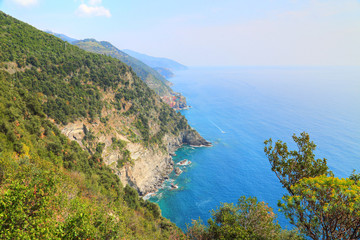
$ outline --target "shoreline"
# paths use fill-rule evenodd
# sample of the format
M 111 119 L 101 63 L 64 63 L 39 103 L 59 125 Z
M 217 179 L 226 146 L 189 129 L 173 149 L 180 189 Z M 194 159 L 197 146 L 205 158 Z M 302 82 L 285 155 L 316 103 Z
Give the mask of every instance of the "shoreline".
M 167 174 L 167 176 L 161 179 L 162 180 L 153 185 L 153 190 L 150 191 L 140 195 L 140 197 L 141 197 L 146 200 L 150 199 L 153 195 L 156 195 L 159 190 L 165 188 L 164 184 L 167 180 L 171 179 L 170 176 L 170 174 L 174 172 L 175 176 L 180 176 L 175 173 L 176 166 L 188 166 L 192 164 L 192 162 L 186 159 L 184 159 L 179 162 L 175 164 L 174 159 L 173 161 L 173 156 L 176 156 L 175 152 L 185 147 L 194 147 L 198 148 L 203 147 L 212 147 L 213 145 L 209 142 L 205 140 L 205 141 L 210 144 L 204 145 L 187 145 L 183 144 L 176 148 L 174 152 L 170 153 L 169 154 L 170 157 L 172 162 L 172 171 Z M 186 164 L 178 164 L 183 161 L 186 161 Z

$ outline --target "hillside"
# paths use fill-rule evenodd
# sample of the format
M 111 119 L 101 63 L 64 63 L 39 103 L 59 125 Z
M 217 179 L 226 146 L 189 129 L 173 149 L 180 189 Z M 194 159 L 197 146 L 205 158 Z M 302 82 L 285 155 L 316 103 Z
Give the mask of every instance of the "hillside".
M 155 190 L 173 169 L 173 164 L 169 153 L 174 151 L 183 144 L 200 145 L 210 145 L 199 134 L 188 125 L 186 119 L 168 106 L 126 65 L 111 57 L 87 52 L 0 12 L 0 77 L 1 85 L 0 98 L 0 164 L 1 198 L 0 208 L 2 212 L 0 226 L 4 229 L 14 229 L 9 232 L 0 231 L 3 237 L 28 236 L 35 238 L 120 238 L 132 239 L 166 238 L 179 232 L 176 227 L 162 218 L 156 205 L 138 199 L 137 193 L 144 194 Z M 123 189 L 126 184 L 134 187 L 137 192 L 128 187 Z
M 93 39 L 87 39 L 73 42 L 73 44 L 87 51 L 107 55 L 118 59 L 132 68 L 133 71 L 153 90 L 164 100 L 167 104 L 176 109 L 182 109 L 187 107 L 185 98 L 178 93 L 175 93 L 169 86 L 172 84 L 164 78 L 160 73 L 153 69 L 137 59 L 132 57 L 125 53 L 121 51 L 108 42 L 103 41 L 99 42 Z
M 47 116 L 52 119 L 69 138 L 76 140 L 82 147 L 90 152 L 95 152 L 96 145 L 100 143 L 105 144 L 103 156 L 109 164 L 113 164 L 114 169 L 124 170 L 125 167 L 132 169 L 138 166 L 132 164 L 117 168 L 118 159 L 131 163 L 130 158 L 147 160 L 138 156 L 138 152 L 152 152 L 155 157 L 164 162 L 164 169 L 160 168 L 160 174 L 166 176 L 170 162 L 168 152 L 174 150 L 174 145 L 178 146 L 189 141 L 187 137 L 204 140 L 188 125 L 184 117 L 170 108 L 141 80 L 135 74 L 130 67 L 111 57 L 87 52 L 65 42 L 51 35 L 38 30 L 4 15 L 2 21 L 0 36 L 0 49 L 2 54 L 0 58 L 1 70 L 9 73 L 16 86 L 27 90 L 38 97 Z M 114 139 L 123 139 L 132 155 L 125 161 L 121 150 L 118 156 L 112 146 Z M 149 187 L 140 187 L 126 174 L 128 180 L 142 193 L 155 184 L 149 179 L 143 182 Z M 149 169 L 149 177 L 154 177 Z M 143 178 L 147 176 L 139 175 Z
M 113 239 L 123 238 L 130 239 L 168 239 L 172 236 L 182 235 L 181 231 L 173 224 L 161 217 L 158 206 L 139 198 L 135 190 L 128 187 L 124 189 L 119 179 L 110 168 L 106 166 L 98 151 L 93 154 L 83 150 L 78 143 L 71 141 L 50 121 L 46 119 L 46 115 L 42 112 L 40 100 L 30 92 L 14 84 L 12 76 L 1 70 L 0 75 L 0 210 L 0 239 L 7 239 Z
M 75 41 L 73 44 L 87 51 L 108 55 L 118 59 L 126 64 L 131 67 L 134 72 L 145 82 L 149 85 L 148 86 L 161 96 L 164 95 L 169 95 L 172 91 L 169 86 L 171 83 L 169 82 L 161 75 L 156 71 L 150 67 L 138 60 L 121 51 L 108 42 L 104 41 L 99 42 L 94 39 L 87 39 L 83 40 Z
M 125 49 L 122 51 L 133 57 L 143 62 L 149 66 L 153 68 L 162 68 L 167 69 L 171 71 L 181 70 L 185 70 L 188 68 L 187 67 L 173 60 L 166 58 L 154 57 L 144 54 L 133 51 L 128 49 Z

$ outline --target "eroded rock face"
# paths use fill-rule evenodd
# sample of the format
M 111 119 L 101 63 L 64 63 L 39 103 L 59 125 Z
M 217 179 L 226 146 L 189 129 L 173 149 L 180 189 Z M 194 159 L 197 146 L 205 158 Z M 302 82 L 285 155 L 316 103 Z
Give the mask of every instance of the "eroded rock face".
M 120 178 L 123 185 L 128 184 L 138 190 L 140 195 L 144 195 L 150 192 L 156 191 L 168 177 L 168 175 L 172 172 L 174 164 L 171 157 L 163 153 L 158 151 L 142 149 L 141 152 L 141 156 L 136 159 L 133 165 L 129 164 L 125 166 L 117 173 Z
M 69 139 L 77 141 L 83 148 L 87 148 L 82 143 L 82 139 L 84 138 L 86 129 L 90 129 L 96 136 L 96 143 L 104 143 L 105 145 L 102 155 L 104 161 L 119 177 L 124 186 L 127 184 L 136 189 L 140 195 L 144 195 L 148 193 L 153 192 L 160 188 L 163 182 L 173 170 L 174 166 L 171 155 L 179 148 L 183 145 L 202 146 L 211 146 L 211 144 L 203 138 L 194 130 L 189 130 L 182 132 L 177 136 L 171 135 L 165 135 L 163 139 L 164 146 L 167 146 L 167 152 L 154 146 L 147 148 L 138 143 L 133 143 L 121 135 L 117 133 L 116 129 L 122 127 L 115 124 L 111 125 L 115 130 L 108 133 L 103 132 L 104 127 L 102 123 L 91 123 L 78 121 L 76 122 L 67 124 L 66 126 L 59 126 L 61 130 Z M 126 163 L 123 167 L 119 168 L 117 162 L 122 156 L 120 152 L 112 147 L 112 137 L 126 141 L 126 148 L 130 153 L 133 163 Z
M 135 164 L 132 166 L 128 165 L 121 169 L 119 176 L 123 184 L 128 184 L 137 189 L 141 196 L 151 192 L 153 192 L 160 188 L 164 180 L 166 180 L 173 169 L 174 165 L 170 153 L 174 153 L 179 148 L 184 145 L 201 146 L 211 146 L 211 144 L 203 138 L 195 131 L 190 130 L 180 134 L 179 136 L 165 136 L 163 140 L 164 144 L 168 147 L 167 152 L 163 152 L 159 150 L 147 149 L 141 147 L 135 148 L 133 144 L 128 144 L 133 159 L 135 159 Z

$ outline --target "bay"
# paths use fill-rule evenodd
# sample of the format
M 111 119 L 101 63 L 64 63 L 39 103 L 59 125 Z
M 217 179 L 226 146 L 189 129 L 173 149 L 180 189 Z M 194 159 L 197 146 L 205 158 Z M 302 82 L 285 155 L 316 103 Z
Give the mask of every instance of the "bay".
M 287 219 L 278 211 L 277 203 L 285 192 L 275 175 L 271 172 L 269 163 L 263 151 L 265 140 L 271 138 L 275 140 L 280 139 L 288 143 L 290 148 L 295 148 L 291 136 L 306 131 L 317 146 L 316 157 L 328 159 L 328 165 L 337 177 L 348 177 L 354 168 L 360 170 L 360 67 L 196 67 L 178 73 L 171 80 L 174 84 L 174 90 L 180 92 L 186 97 L 191 109 L 182 111 L 190 124 L 194 128 L 206 139 L 213 143 L 213 147 L 203 148 L 184 147 L 176 152 L 177 156 L 173 158 L 176 163 L 184 159 L 190 160 L 192 164 L 182 168 L 184 172 L 179 176 L 172 174 L 170 179 L 158 193 L 149 199 L 159 204 L 163 215 L 185 230 L 192 220 L 200 218 L 205 221 L 211 216 L 211 209 L 216 209 L 221 202 L 236 202 L 241 195 L 257 197 L 261 201 L 268 203 L 274 210 L 282 227 L 292 228 Z M 180 188 L 172 190 L 170 184 L 175 184 Z

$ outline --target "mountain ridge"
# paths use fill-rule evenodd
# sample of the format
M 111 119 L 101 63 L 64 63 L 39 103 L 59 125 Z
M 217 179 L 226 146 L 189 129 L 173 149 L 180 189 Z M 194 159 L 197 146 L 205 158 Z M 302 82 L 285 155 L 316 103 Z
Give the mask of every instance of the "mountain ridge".
M 172 71 L 181 70 L 186 70 L 187 68 L 186 66 L 168 58 L 159 57 L 155 57 L 151 56 L 141 53 L 128 49 L 123 49 L 122 51 L 135 58 L 138 59 L 143 62 L 149 66 L 153 68 L 163 68 L 168 69 Z
M 139 60 L 134 58 L 118 49 L 110 43 L 105 41 L 100 42 L 93 39 L 86 39 L 73 42 L 73 44 L 87 51 L 107 55 L 118 59 L 131 67 L 134 72 L 153 90 L 170 106 L 175 109 L 187 109 L 186 100 L 181 94 L 175 92 L 170 88 L 171 82 L 165 79 L 162 75 L 152 68 L 148 66 Z

